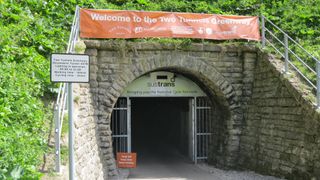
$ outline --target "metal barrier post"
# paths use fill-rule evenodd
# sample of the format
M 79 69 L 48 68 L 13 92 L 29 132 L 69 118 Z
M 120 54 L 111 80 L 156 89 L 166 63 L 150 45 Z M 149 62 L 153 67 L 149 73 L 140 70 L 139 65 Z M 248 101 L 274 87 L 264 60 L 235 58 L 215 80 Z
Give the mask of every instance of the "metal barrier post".
M 64 84 L 60 84 L 59 89 L 56 105 L 54 107 L 55 134 L 55 172 L 61 172 L 61 160 L 60 149 L 61 131 L 65 108 L 67 101 L 67 94 L 69 94 L 68 98 L 69 120 L 69 179 L 72 180 L 75 178 L 74 151 L 73 147 L 74 143 L 74 137 L 73 133 L 74 129 L 73 124 L 72 110 L 73 106 L 72 87 L 72 83 L 68 83 L 68 88 L 64 82 Z M 66 53 L 73 53 L 78 36 L 79 30 L 79 13 L 80 9 L 79 6 L 76 6 L 76 10 L 73 19 L 71 31 L 69 38 L 68 45 Z
M 266 18 L 262 15 L 261 14 L 261 18 L 262 32 L 261 30 L 262 36 L 262 40 L 261 38 L 262 44 L 262 48 L 264 48 L 266 43 L 265 36 L 265 19 L 263 18 Z
M 56 155 L 55 162 L 55 171 L 59 173 L 61 172 L 61 168 L 60 163 L 61 165 L 60 150 L 60 118 L 59 107 L 57 103 L 54 108 L 54 112 L 55 128 L 55 157 Z
M 317 85 L 316 93 L 317 103 L 316 101 L 317 105 L 317 108 L 320 108 L 320 64 L 317 60 L 316 66 L 316 70 L 317 74 L 316 73 L 317 77 L 317 83 L 316 81 Z
M 284 34 L 284 38 L 285 50 L 285 73 L 288 73 L 288 63 L 289 59 L 288 50 L 288 35 L 286 34 Z

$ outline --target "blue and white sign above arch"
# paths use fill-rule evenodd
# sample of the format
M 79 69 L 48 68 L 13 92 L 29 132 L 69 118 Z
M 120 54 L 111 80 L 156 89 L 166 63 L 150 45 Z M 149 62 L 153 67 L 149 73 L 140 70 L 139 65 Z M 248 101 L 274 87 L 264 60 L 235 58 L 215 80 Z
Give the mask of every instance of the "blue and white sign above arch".
M 175 74 L 171 72 L 157 71 L 158 72 L 153 72 L 140 77 L 127 86 L 121 96 L 126 97 L 189 97 L 206 96 L 206 95 L 197 84 L 185 77 L 179 74 Z

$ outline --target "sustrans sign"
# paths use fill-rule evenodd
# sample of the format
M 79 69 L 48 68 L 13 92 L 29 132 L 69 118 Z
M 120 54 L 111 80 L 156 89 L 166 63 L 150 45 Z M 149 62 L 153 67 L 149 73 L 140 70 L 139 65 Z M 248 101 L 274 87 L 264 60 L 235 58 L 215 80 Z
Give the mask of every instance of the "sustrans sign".
M 139 78 L 134 81 L 126 88 L 121 96 L 132 97 L 187 97 L 206 96 L 206 94 L 202 91 L 200 87 L 190 80 L 181 75 L 168 72 L 161 71 L 157 72 L 154 72 L 143 76 Z
M 131 11 L 107 10 L 80 9 L 80 37 L 85 38 L 143 38 L 150 37 L 183 38 L 214 39 L 222 40 L 235 39 L 260 40 L 258 16 L 233 16 L 209 14 L 185 13 L 159 12 Z

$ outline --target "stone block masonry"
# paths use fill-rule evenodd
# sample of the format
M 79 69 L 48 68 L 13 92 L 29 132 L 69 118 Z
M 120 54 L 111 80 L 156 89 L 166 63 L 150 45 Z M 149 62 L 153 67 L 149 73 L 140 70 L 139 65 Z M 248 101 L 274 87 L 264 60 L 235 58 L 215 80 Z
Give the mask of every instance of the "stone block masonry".
M 273 57 L 260 53 L 254 73 L 254 77 L 252 89 L 252 96 L 246 107 L 243 130 L 241 137 L 240 146 L 239 163 L 246 169 L 251 169 L 264 174 L 273 175 L 289 179 L 320 179 L 320 169 L 319 165 L 320 159 L 320 130 L 319 115 L 314 106 L 303 97 L 305 93 L 306 89 L 300 89 L 292 84 L 300 84 L 301 87 L 303 83 L 296 79 L 290 83 L 284 74 L 280 73 L 282 65 L 278 65 Z
M 215 107 L 212 120 L 214 134 L 211 140 L 209 156 L 209 163 L 218 167 L 238 169 L 242 167 L 263 173 L 286 177 L 303 177 L 310 178 L 319 176 L 319 142 L 319 116 L 312 107 L 296 90 L 286 78 L 271 63 L 268 56 L 263 55 L 257 48 L 250 46 L 234 45 L 192 44 L 184 47 L 169 43 L 133 42 L 123 40 L 105 41 L 91 40 L 86 42 L 86 54 L 90 54 L 90 84 L 81 84 L 77 90 L 79 98 L 76 125 L 76 148 L 77 176 L 81 179 L 107 179 L 118 174 L 113 153 L 110 123 L 111 113 L 115 104 L 125 87 L 140 76 L 153 71 L 169 71 L 181 74 L 191 79 L 205 91 Z

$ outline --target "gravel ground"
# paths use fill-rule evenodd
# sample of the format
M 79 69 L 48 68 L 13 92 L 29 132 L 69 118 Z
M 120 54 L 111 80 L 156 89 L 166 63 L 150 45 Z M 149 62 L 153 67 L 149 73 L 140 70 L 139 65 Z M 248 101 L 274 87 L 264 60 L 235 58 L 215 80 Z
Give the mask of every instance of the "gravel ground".
M 122 180 L 126 179 L 131 180 L 279 180 L 279 178 L 269 176 L 265 176 L 257 174 L 253 172 L 243 171 L 229 171 L 218 169 L 208 165 L 204 164 L 198 164 L 196 165 L 187 158 L 181 155 L 174 151 L 167 151 L 162 149 L 157 151 L 150 151 L 146 150 L 138 152 L 138 157 L 137 168 L 128 170 L 121 170 L 121 176 L 113 178 L 117 180 Z M 140 155 L 141 158 L 139 158 L 139 153 Z
M 198 165 L 194 165 L 189 163 L 185 163 L 172 163 L 164 165 L 163 164 L 157 165 L 147 164 L 142 168 L 138 168 L 134 170 L 130 170 L 127 177 L 120 178 L 118 179 L 139 180 L 281 180 L 278 178 L 269 176 L 265 176 L 257 174 L 253 172 L 243 171 L 227 171 L 219 169 L 204 164 Z
M 275 177 L 267 176 L 260 175 L 256 173 L 248 171 L 228 171 L 215 168 L 206 164 L 198 164 L 196 165 L 192 162 L 186 157 L 180 154 L 176 150 L 171 149 L 152 148 L 154 149 L 144 149 L 138 153 L 138 157 L 137 168 L 133 169 L 122 169 L 120 172 L 120 176 L 111 178 L 111 180 L 281 180 Z M 59 174 L 52 175 L 48 174 L 41 178 L 43 180 L 68 180 L 68 170 L 66 166 L 63 166 L 63 173 Z

